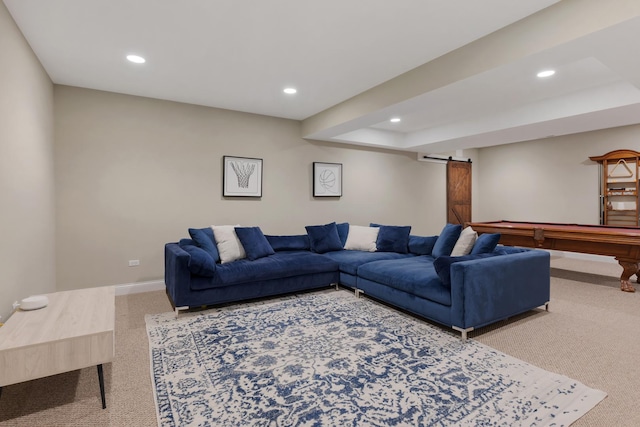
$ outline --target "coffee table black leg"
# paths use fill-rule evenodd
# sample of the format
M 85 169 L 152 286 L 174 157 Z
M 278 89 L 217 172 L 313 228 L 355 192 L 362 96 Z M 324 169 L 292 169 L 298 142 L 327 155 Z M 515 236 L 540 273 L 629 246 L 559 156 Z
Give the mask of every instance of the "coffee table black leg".
M 104 383 L 103 368 L 102 364 L 97 365 L 97 366 L 99 381 L 101 396 L 102 404 L 102 408 L 106 410 L 106 403 L 105 392 Z

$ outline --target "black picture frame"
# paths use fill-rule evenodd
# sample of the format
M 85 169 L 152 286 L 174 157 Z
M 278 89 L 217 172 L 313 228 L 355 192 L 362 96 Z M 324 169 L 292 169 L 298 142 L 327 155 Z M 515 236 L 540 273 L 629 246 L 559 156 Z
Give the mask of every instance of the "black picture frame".
M 251 197 L 258 198 L 262 197 L 263 159 L 231 156 L 223 156 L 223 197 Z
M 342 197 L 342 163 L 313 162 L 313 197 Z

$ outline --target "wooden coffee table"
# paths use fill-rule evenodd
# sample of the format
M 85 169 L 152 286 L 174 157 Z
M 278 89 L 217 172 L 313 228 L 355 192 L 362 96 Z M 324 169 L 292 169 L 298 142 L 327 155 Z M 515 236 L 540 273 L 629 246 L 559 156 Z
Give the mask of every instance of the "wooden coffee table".
M 115 355 L 114 340 L 115 308 L 115 296 L 114 287 L 104 287 L 58 292 L 47 295 L 49 302 L 47 307 L 30 311 L 17 310 L 0 329 L 0 394 L 4 386 L 97 365 L 103 410 L 106 405 L 102 364 L 113 361 Z

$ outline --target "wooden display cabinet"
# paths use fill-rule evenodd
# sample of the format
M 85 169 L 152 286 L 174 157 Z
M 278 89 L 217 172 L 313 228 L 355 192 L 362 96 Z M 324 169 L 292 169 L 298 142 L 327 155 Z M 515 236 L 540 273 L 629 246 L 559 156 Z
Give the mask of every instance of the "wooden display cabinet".
M 593 161 L 601 163 L 601 225 L 639 227 L 638 168 L 638 163 L 640 159 L 640 152 L 625 149 L 612 151 L 604 155 L 589 157 Z

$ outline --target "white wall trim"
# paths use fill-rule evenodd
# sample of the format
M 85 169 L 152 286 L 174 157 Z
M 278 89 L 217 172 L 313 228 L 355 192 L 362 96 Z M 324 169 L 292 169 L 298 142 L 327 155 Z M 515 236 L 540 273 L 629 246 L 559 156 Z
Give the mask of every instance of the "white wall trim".
M 166 287 L 164 281 L 160 280 L 158 281 L 151 281 L 134 283 L 115 285 L 115 295 L 118 296 L 147 292 L 153 291 L 164 290 Z
M 549 250 L 543 249 L 549 252 L 552 256 L 578 259 L 587 261 L 604 262 L 613 263 L 617 263 L 614 257 L 610 256 L 606 256 L 589 254 L 580 253 L 563 251 L 553 250 Z

